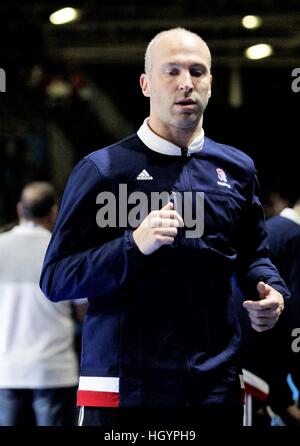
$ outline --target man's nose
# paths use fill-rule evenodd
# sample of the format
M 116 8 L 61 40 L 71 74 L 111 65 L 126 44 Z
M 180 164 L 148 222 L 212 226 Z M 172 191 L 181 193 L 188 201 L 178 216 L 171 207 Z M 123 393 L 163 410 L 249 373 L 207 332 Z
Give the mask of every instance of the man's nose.
M 179 84 L 179 89 L 183 91 L 184 91 L 185 94 L 190 93 L 193 89 L 194 88 L 193 86 L 192 77 L 189 71 L 183 71 L 180 77 Z

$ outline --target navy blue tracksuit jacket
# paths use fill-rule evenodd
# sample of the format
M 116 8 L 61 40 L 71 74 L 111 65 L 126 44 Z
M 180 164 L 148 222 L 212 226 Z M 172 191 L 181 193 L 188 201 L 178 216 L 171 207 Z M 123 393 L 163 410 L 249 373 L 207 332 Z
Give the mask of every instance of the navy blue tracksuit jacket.
M 41 278 L 42 291 L 54 302 L 66 299 L 89 298 L 89 306 L 83 329 L 81 372 L 78 394 L 78 405 L 107 407 L 138 406 L 182 407 L 186 405 L 200 405 L 208 403 L 240 402 L 240 392 L 238 354 L 240 341 L 239 330 L 232 301 L 231 282 L 234 273 L 238 276 L 245 293 L 252 299 L 258 298 L 255 288 L 258 281 L 263 280 L 287 297 L 288 292 L 277 271 L 268 258 L 263 212 L 257 195 L 258 191 L 255 170 L 252 160 L 237 149 L 219 144 L 206 137 L 201 151 L 191 156 L 170 156 L 152 151 L 135 134 L 112 146 L 92 153 L 79 162 L 72 173 L 65 190 L 58 219 L 46 256 Z M 139 191 L 150 197 L 150 192 L 190 192 L 194 200 L 196 192 L 204 192 L 204 234 L 197 238 L 186 238 L 184 228 L 180 228 L 173 245 L 165 246 L 148 256 L 143 255 L 135 245 L 132 235 L 133 229 L 119 224 L 119 208 L 124 205 L 124 200 L 116 206 L 116 226 L 102 228 L 97 225 L 96 216 L 100 206 L 96 203 L 99 192 L 108 191 L 118 199 L 120 184 L 127 184 L 128 194 Z

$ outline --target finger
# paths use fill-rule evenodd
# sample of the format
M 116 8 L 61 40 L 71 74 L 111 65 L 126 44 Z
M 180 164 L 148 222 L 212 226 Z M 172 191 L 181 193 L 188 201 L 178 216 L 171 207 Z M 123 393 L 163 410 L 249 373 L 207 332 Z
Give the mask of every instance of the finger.
M 149 220 L 150 222 L 150 226 L 151 228 L 170 227 L 178 227 L 179 224 L 177 220 L 171 219 L 163 219 L 159 217 L 153 217 Z
M 184 226 L 184 222 L 182 217 L 176 210 L 175 212 L 174 219 L 175 217 L 180 224 L 180 227 L 183 227 Z
M 280 313 L 276 310 L 270 311 L 249 310 L 248 311 L 250 317 L 263 318 L 271 318 L 275 317 Z
M 166 218 L 175 219 L 180 222 L 180 226 L 184 226 L 184 224 L 183 220 L 181 216 L 177 211 L 173 210 L 160 210 L 159 213 L 159 217 L 162 218 Z
M 275 315 L 268 317 L 260 317 L 254 316 L 249 314 L 249 315 L 251 322 L 256 324 L 257 325 L 263 325 L 268 324 L 271 322 L 276 321 L 277 315 Z
M 264 299 L 267 295 L 271 288 L 270 286 L 262 281 L 260 281 L 257 285 L 257 287 L 256 287 L 259 294 L 260 299 Z
M 278 305 L 277 299 L 276 301 L 271 298 L 260 301 L 252 301 L 248 300 L 243 302 L 243 307 L 247 309 L 247 310 L 251 310 L 266 311 L 273 310 L 277 309 Z
M 170 201 L 171 202 L 168 202 L 165 206 L 160 209 L 162 210 L 170 210 L 174 208 L 174 204 Z
M 180 222 L 176 219 L 170 219 L 164 218 L 164 219 L 157 217 L 153 217 L 149 218 L 148 223 L 150 228 L 160 228 L 175 227 L 179 227 L 181 226 Z
M 261 325 L 251 324 L 251 326 L 255 331 L 260 332 L 266 331 L 272 328 L 272 326 L 266 325 Z
M 155 233 L 154 231 L 155 236 L 160 237 L 164 237 L 166 236 L 175 238 L 177 234 L 177 228 L 175 227 L 169 227 L 165 228 L 159 227 L 161 228 L 155 228 Z
M 172 244 L 174 241 L 174 237 L 173 237 L 166 236 L 162 237 L 163 244 Z
M 250 307 L 250 308 L 245 307 L 249 313 L 259 317 L 268 317 L 268 315 L 273 314 L 281 313 L 281 311 L 279 307 L 275 306 L 274 307 L 268 308 L 262 307 L 256 308 Z
M 257 302 L 252 301 L 248 300 L 243 302 L 243 307 L 247 309 L 248 311 L 252 310 L 256 310 L 260 308 L 258 304 L 257 306 Z
M 156 240 L 158 245 L 161 246 L 165 245 L 169 245 L 173 243 L 174 241 L 174 237 L 166 236 L 158 236 Z
M 165 228 L 170 227 L 176 227 L 176 228 L 180 226 L 180 222 L 176 219 L 172 219 L 164 218 L 163 219 L 159 219 L 159 227 Z

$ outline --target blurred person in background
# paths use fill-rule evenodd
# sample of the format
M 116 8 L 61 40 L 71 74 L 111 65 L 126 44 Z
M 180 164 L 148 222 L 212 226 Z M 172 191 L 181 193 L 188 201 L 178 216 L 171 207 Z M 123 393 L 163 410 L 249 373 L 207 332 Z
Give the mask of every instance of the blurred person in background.
M 17 208 L 19 224 L 10 230 L 0 234 L 0 403 L 0 426 L 73 426 L 76 418 L 76 390 L 78 382 L 78 360 L 74 346 L 74 321 L 72 314 L 76 313 L 78 320 L 82 321 L 86 306 L 86 300 L 77 300 L 74 305 L 69 301 L 53 304 L 43 295 L 38 284 L 43 260 L 51 235 L 51 231 L 57 216 L 58 207 L 54 188 L 51 184 L 44 182 L 34 182 L 24 186 Z
M 291 293 L 291 297 L 281 318 L 272 330 L 259 334 L 249 328 L 246 312 L 240 309 L 239 314 L 243 331 L 243 366 L 252 373 L 265 381 L 268 386 L 268 393 L 265 399 L 253 399 L 253 426 L 270 425 L 270 416 L 272 424 L 277 425 L 300 426 L 300 414 L 299 401 L 295 400 L 295 393 L 299 394 L 300 384 L 300 256 L 300 199 L 294 200 L 289 198 L 289 202 L 294 203 L 292 207 L 282 207 L 283 201 L 276 209 L 276 213 L 266 220 L 267 238 L 271 260 L 275 264 Z M 242 292 L 236 287 L 237 296 Z M 287 379 L 291 378 L 293 384 Z
M 277 191 L 273 191 L 266 195 L 264 206 L 264 210 L 266 218 L 269 218 L 278 215 L 282 210 L 290 205 L 290 202 L 285 196 L 282 192 Z
M 300 342 L 299 335 L 300 337 L 300 196 L 291 207 L 285 207 L 278 215 L 274 216 L 266 221 L 269 247 L 271 258 L 273 262 L 277 267 L 291 293 L 291 298 L 286 308 L 286 312 L 275 330 L 277 336 L 277 340 L 271 344 L 274 363 L 270 365 L 269 376 L 270 393 L 269 402 L 274 412 L 278 414 L 286 425 L 295 425 L 300 426 L 300 413 L 299 402 L 294 401 L 292 391 L 287 381 L 287 376 L 290 375 L 298 391 L 300 390 L 300 354 L 299 350 Z

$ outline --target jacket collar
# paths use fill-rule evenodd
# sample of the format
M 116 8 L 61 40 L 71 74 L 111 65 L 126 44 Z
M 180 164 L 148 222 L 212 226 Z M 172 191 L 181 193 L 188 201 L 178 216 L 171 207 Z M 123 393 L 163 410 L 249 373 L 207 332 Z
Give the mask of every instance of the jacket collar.
M 138 136 L 147 147 L 156 152 L 167 155 L 176 156 L 182 156 L 182 149 L 178 146 L 163 138 L 159 136 L 151 130 L 148 124 L 148 118 L 146 118 L 141 126 L 137 132 Z M 191 155 L 195 153 L 199 152 L 203 149 L 204 139 L 204 131 L 202 128 L 201 134 L 193 140 L 187 150 L 187 155 Z

